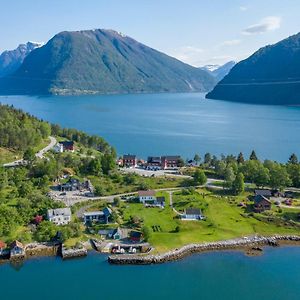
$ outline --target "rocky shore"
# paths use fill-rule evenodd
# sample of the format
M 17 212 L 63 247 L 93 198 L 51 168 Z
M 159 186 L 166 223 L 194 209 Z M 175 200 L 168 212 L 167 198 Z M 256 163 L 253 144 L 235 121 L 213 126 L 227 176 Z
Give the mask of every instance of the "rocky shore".
M 194 253 L 209 251 L 242 249 L 257 248 L 263 246 L 279 246 L 280 242 L 287 242 L 292 244 L 300 242 L 300 236 L 286 236 L 276 235 L 268 237 L 259 236 L 247 237 L 238 239 L 234 239 L 216 242 L 205 243 L 199 244 L 192 244 L 184 246 L 181 248 L 170 251 L 163 254 L 142 256 L 144 255 L 112 255 L 108 257 L 108 262 L 112 264 L 136 264 L 140 265 L 153 264 L 160 264 L 166 262 L 178 260 L 183 258 Z
M 71 249 L 67 249 L 63 247 L 62 246 L 61 255 L 63 259 L 67 259 L 81 257 L 87 256 L 87 249 L 83 247 L 81 248 Z

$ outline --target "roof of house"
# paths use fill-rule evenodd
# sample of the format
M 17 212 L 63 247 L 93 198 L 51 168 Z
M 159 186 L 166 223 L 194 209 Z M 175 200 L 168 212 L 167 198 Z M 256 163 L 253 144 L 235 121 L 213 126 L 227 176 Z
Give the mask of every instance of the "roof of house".
M 256 195 L 254 199 L 255 204 L 258 204 L 262 202 L 267 202 L 271 204 L 271 201 L 270 203 L 269 199 L 262 195 Z
M 86 212 L 82 215 L 85 217 L 90 216 L 100 216 L 104 215 L 104 212 L 102 211 L 92 211 L 90 212 Z
M 4 243 L 4 242 L 0 240 L 0 249 L 3 249 L 7 247 L 6 243 Z
M 131 231 L 130 233 L 130 237 L 133 238 L 141 238 L 142 234 L 142 232 L 136 231 Z
M 20 242 L 16 240 L 14 241 L 10 244 L 10 248 L 18 247 L 19 248 L 24 248 L 24 245 Z
M 130 160 L 135 160 L 136 159 L 136 155 L 128 154 L 127 155 L 123 155 L 123 159 Z
M 161 158 L 164 160 L 176 160 L 180 159 L 180 156 L 179 155 L 176 155 L 172 156 L 162 156 Z
M 254 191 L 255 195 L 257 196 L 259 195 L 267 197 L 271 197 L 272 195 L 272 194 L 271 190 L 263 189 L 257 189 L 255 190 Z
M 156 200 L 158 202 L 165 202 L 165 197 L 161 196 L 159 197 L 157 197 Z
M 159 157 L 153 157 L 151 156 L 147 158 L 147 162 L 150 163 L 161 163 L 161 158 Z
M 104 216 L 105 215 L 106 216 L 110 216 L 112 214 L 112 210 L 110 208 L 106 207 L 103 209 Z
M 62 141 L 58 143 L 62 144 L 64 146 L 73 146 L 74 145 L 74 141 Z
M 201 215 L 201 210 L 198 208 L 186 208 L 185 213 L 187 215 Z
M 155 196 L 155 191 L 153 190 L 149 190 L 145 191 L 139 191 L 138 194 L 139 197 L 150 196 Z
M 58 208 L 56 209 L 50 209 L 47 211 L 48 215 L 48 217 L 61 216 L 71 216 L 71 209 L 69 208 Z

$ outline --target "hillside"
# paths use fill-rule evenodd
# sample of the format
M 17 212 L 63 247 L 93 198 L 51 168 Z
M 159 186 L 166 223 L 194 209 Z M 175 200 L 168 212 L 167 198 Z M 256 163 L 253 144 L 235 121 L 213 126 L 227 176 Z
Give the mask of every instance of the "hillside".
M 212 89 L 216 80 L 207 72 L 183 63 L 173 58 L 140 43 L 131 38 L 111 30 L 86 30 L 88 31 L 62 32 L 53 37 L 47 44 L 28 55 L 21 66 L 15 73 L 0 80 L 0 94 L 83 94 L 106 93 L 132 93 L 155 92 L 183 92 L 208 91 Z
M 288 105 L 296 105 L 300 103 L 300 32 L 274 45 L 263 47 L 247 59 L 238 63 L 224 79 L 216 85 L 213 91 L 207 94 L 206 98 L 261 104 Z
M 206 65 L 200 68 L 207 71 L 216 78 L 217 83 L 218 82 L 224 78 L 230 71 L 234 66 L 237 63 L 234 61 L 230 61 L 222 65 L 210 64 L 212 65 Z
M 0 77 L 3 77 L 11 74 L 15 72 L 21 65 L 28 54 L 35 49 L 42 46 L 43 45 L 39 43 L 29 42 L 25 43 L 27 44 L 20 44 L 17 48 L 13 50 L 5 51 L 0 55 Z

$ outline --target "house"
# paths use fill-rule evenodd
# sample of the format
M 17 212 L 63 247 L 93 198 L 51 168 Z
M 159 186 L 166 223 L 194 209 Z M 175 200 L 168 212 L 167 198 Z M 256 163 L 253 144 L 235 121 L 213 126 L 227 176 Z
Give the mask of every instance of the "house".
M 179 162 L 181 161 L 181 157 L 179 156 L 162 156 L 161 159 L 161 168 L 164 169 L 171 169 L 178 168 L 179 166 Z
M 155 157 L 149 156 L 151 157 L 148 157 L 146 165 L 146 169 L 151 170 L 160 170 L 161 168 L 161 158 L 159 157 Z
M 117 240 L 123 239 L 127 237 L 127 235 L 128 231 L 125 229 L 123 229 L 119 227 L 115 229 L 109 229 L 99 230 L 98 234 L 105 238 Z
M 142 236 L 143 238 L 142 232 L 136 231 L 131 231 L 129 237 L 131 241 L 137 243 L 137 242 L 141 242 L 142 240 Z
M 64 150 L 63 145 L 61 143 L 57 143 L 53 148 L 53 152 L 54 151 L 57 153 L 62 153 Z
M 204 218 L 204 216 L 202 214 L 200 209 L 198 208 L 186 208 L 184 214 L 182 215 L 182 219 L 189 220 L 203 220 Z
M 74 143 L 74 141 L 63 141 L 58 144 L 61 144 L 63 147 L 63 151 L 67 151 L 74 152 L 75 148 Z
M 271 204 L 270 200 L 266 197 L 262 195 L 256 195 L 254 199 L 254 211 L 257 212 L 262 212 L 266 210 L 270 210 L 271 208 Z
M 0 257 L 3 253 L 3 252 L 7 247 L 6 243 L 4 243 L 4 242 L 0 240 Z
M 254 190 L 254 192 L 255 197 L 258 196 L 262 196 L 268 198 L 268 199 L 272 197 L 272 191 L 267 189 L 258 189 Z
M 59 185 L 58 188 L 59 190 L 63 192 L 70 191 L 75 191 L 80 190 L 86 188 L 86 183 L 81 183 L 78 179 L 74 178 L 70 178 L 67 182 Z
M 148 191 L 139 191 L 138 193 L 139 201 L 144 204 L 147 202 L 147 203 L 151 202 L 149 203 L 154 203 L 156 200 L 155 191 L 151 190 L 146 190 Z
M 16 240 L 17 241 L 12 242 L 10 246 L 10 257 L 12 258 L 16 257 L 25 256 L 25 249 L 24 245 L 20 242 Z
M 104 216 L 104 220 L 106 224 L 109 222 L 109 219 L 112 214 L 112 210 L 110 208 L 106 207 L 103 209 Z
M 126 167 L 136 167 L 137 165 L 137 159 L 136 155 L 132 155 L 128 154 L 127 155 L 123 155 L 123 166 Z
M 57 225 L 64 225 L 68 224 L 71 220 L 71 209 L 69 208 L 58 208 L 56 209 L 49 209 L 47 212 L 47 214 L 48 220 Z
M 159 197 L 157 197 L 155 203 L 156 206 L 164 207 L 165 205 L 165 197 L 161 196 Z
M 83 215 L 84 221 L 85 224 L 95 222 L 99 222 L 104 221 L 105 217 L 103 211 L 93 211 L 89 212 L 85 212 Z
M 119 227 L 115 229 L 114 230 L 112 233 L 111 238 L 115 240 L 119 240 L 123 238 L 123 233 L 122 231 Z
M 108 223 L 110 217 L 112 212 L 110 208 L 105 208 L 101 211 L 97 211 L 85 212 L 83 215 L 84 223 L 86 224 L 94 222 L 104 223 Z

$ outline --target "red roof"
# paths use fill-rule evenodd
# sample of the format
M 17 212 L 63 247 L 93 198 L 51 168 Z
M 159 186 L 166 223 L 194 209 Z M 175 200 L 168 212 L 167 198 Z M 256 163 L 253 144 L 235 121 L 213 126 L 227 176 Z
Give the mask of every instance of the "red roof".
M 4 242 L 0 240 L 0 249 L 3 249 L 7 247 L 6 243 L 4 243 Z
M 146 190 L 148 191 L 139 191 L 138 193 L 139 197 L 144 196 L 155 196 L 155 191 L 151 190 Z

